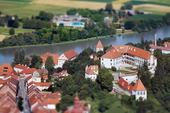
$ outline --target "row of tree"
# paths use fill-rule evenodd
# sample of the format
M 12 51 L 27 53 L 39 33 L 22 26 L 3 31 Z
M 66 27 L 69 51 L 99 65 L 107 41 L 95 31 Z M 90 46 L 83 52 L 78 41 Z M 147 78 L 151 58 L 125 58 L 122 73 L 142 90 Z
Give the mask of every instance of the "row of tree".
M 136 31 L 140 33 L 140 32 L 144 32 L 151 31 L 153 29 L 155 29 L 166 25 L 170 25 L 170 20 L 169 22 L 170 14 L 170 13 L 168 13 L 160 20 L 151 19 L 147 20 L 130 20 L 126 21 L 124 26 L 126 30 L 127 29 L 133 29 L 131 30 Z

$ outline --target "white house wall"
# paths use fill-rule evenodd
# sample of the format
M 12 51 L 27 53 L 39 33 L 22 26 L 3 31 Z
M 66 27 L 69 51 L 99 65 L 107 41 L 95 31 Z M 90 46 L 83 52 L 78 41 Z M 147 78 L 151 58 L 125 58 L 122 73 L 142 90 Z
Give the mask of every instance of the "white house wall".
M 96 52 L 101 51 L 103 51 L 103 48 L 96 48 Z
M 95 74 L 89 74 L 85 73 L 85 78 L 96 79 L 97 79 L 97 75 Z
M 14 69 L 17 73 L 23 71 L 23 69 L 17 68 L 14 67 Z
M 131 82 L 137 83 L 135 82 L 138 80 L 138 76 L 136 75 L 132 76 L 127 76 L 121 77 L 130 84 L 131 84 Z
M 140 97 L 144 98 L 143 99 L 143 100 L 147 99 L 147 91 L 136 91 L 132 89 L 132 95 L 135 95 L 137 101 L 138 100 L 139 100 Z
M 68 60 L 63 53 L 58 59 L 58 67 L 61 67 L 61 69 L 63 65 L 66 60 Z
M 122 57 L 120 57 L 113 59 L 105 58 L 101 58 L 101 65 L 103 65 L 107 68 L 110 68 L 114 66 L 115 67 L 118 69 L 121 67 L 122 63 Z

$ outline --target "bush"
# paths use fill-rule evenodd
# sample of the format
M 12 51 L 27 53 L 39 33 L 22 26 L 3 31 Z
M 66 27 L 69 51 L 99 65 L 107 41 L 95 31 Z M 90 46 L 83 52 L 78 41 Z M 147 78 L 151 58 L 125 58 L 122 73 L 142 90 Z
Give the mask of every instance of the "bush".
M 111 69 L 112 71 L 116 71 L 117 70 L 116 67 L 113 66 Z
M 15 33 L 14 28 L 11 28 L 9 31 L 9 33 L 10 35 L 14 35 Z

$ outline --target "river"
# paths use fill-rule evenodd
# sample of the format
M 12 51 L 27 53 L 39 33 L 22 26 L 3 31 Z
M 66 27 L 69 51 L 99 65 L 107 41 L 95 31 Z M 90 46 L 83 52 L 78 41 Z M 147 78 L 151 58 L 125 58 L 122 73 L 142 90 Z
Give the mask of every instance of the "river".
M 98 39 L 94 40 L 91 40 L 79 42 L 75 42 L 66 44 L 52 45 L 44 46 L 26 47 L 22 47 L 25 51 L 25 56 L 28 57 L 33 54 L 42 55 L 48 52 L 57 54 L 61 54 L 71 49 L 73 49 L 78 53 L 79 53 L 86 48 L 91 47 L 89 48 L 95 49 L 95 45 L 97 44 L 98 40 Z M 157 33 L 157 39 L 160 38 L 162 39 L 166 37 L 170 37 L 170 26 L 169 26 L 153 30 L 148 32 L 142 33 L 138 33 L 125 35 L 112 37 L 106 38 L 104 38 L 100 39 L 103 45 L 103 46 L 116 45 L 123 45 L 129 42 L 137 43 L 141 41 L 141 37 L 143 37 L 145 41 L 146 40 L 150 40 L 154 41 L 154 34 Z M 4 63 L 10 63 L 12 62 L 14 57 L 15 51 L 20 49 L 22 48 L 11 48 L 7 49 L 4 49 L 0 50 L 0 65 L 2 65 Z

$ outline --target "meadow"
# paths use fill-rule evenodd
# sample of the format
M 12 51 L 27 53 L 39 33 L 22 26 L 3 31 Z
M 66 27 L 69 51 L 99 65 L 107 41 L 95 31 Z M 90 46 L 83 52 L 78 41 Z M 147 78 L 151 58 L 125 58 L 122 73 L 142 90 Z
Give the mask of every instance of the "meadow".
M 162 15 L 152 14 L 146 14 L 148 15 L 140 14 L 142 15 L 137 15 L 129 17 L 129 19 L 136 20 L 144 20 L 153 19 L 158 20 L 162 19 Z
M 15 34 L 21 33 L 30 32 L 34 31 L 35 30 L 29 29 L 25 29 L 19 28 L 15 28 Z M 0 34 L 3 35 L 9 35 L 9 29 L 11 28 L 8 28 L 0 27 Z

